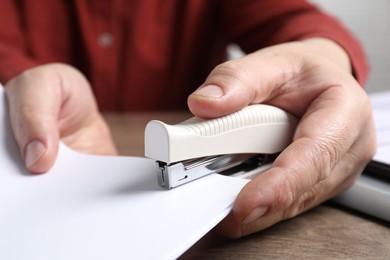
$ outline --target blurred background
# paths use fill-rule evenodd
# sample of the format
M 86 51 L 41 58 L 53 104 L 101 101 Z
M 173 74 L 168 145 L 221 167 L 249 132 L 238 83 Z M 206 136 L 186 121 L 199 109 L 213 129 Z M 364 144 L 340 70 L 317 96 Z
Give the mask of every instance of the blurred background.
M 315 4 L 344 23 L 355 35 L 361 42 L 366 52 L 370 65 L 371 72 L 365 88 L 367 92 L 371 93 L 386 90 L 390 90 L 390 0 L 310 0 L 310 2 Z M 236 58 L 242 56 L 241 50 L 235 45 L 230 45 L 228 51 L 230 58 Z
M 316 4 L 342 21 L 351 29 L 360 40 L 365 48 L 366 52 L 368 56 L 371 68 L 371 73 L 365 89 L 369 92 L 375 92 L 383 90 L 390 90 L 390 0 L 311 0 L 312 3 Z

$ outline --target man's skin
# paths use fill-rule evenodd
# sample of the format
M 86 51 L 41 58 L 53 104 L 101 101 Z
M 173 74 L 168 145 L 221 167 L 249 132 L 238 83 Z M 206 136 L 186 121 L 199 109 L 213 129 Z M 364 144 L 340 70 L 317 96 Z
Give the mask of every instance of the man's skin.
M 282 220 L 293 217 L 339 194 L 351 186 L 375 152 L 375 133 L 371 108 L 367 95 L 352 75 L 349 57 L 341 47 L 330 40 L 319 38 L 314 38 L 303 41 L 281 44 L 263 49 L 238 59 L 226 62 L 216 67 L 207 78 L 204 84 L 188 97 L 188 106 L 193 114 L 205 118 L 212 118 L 228 114 L 254 103 L 263 103 L 277 106 L 297 116 L 300 120 L 292 143 L 278 157 L 271 168 L 248 183 L 239 194 L 230 215 L 218 225 L 218 230 L 226 236 L 236 238 L 264 229 Z M 48 64 L 27 70 L 6 83 L 6 91 L 9 103 L 13 131 L 28 170 L 34 173 L 43 173 L 50 169 L 56 158 L 60 140 L 75 150 L 98 154 L 116 154 L 116 150 L 110 135 L 109 129 L 99 113 L 88 82 L 76 69 L 64 64 Z

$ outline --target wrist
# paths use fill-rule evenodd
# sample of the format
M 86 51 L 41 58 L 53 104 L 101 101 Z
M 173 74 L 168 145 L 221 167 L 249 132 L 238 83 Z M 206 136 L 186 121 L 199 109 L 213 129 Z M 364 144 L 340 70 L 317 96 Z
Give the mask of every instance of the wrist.
M 334 41 L 330 39 L 325 38 L 321 38 L 310 38 L 302 41 L 306 46 L 310 47 L 313 51 L 318 53 L 323 56 L 325 56 L 337 64 L 345 71 L 352 73 L 352 67 L 350 58 L 347 52 L 338 44 Z

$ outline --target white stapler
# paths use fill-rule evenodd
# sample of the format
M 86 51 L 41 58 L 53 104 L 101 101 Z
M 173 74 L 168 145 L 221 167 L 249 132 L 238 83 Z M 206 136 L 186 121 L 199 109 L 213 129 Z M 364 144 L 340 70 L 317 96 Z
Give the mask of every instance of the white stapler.
M 152 159 L 156 160 L 156 170 L 159 184 L 166 189 L 170 189 L 176 187 L 212 173 L 219 173 L 240 174 L 258 169 L 269 162 L 269 158 L 278 153 L 288 146 L 291 141 L 298 120 L 288 113 L 276 107 L 265 105 L 257 104 L 248 106 L 237 112 L 216 119 L 206 120 L 194 117 L 176 125 L 168 125 L 160 121 L 153 120 L 148 123 L 145 130 L 145 156 Z

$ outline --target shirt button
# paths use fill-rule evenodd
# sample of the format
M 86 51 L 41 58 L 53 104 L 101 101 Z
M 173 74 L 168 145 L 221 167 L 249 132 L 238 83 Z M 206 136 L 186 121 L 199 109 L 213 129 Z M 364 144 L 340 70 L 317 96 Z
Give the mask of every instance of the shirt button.
M 113 35 L 111 33 L 105 32 L 101 34 L 100 35 L 98 38 L 98 44 L 103 48 L 107 48 L 111 46 L 112 46 L 113 42 Z

